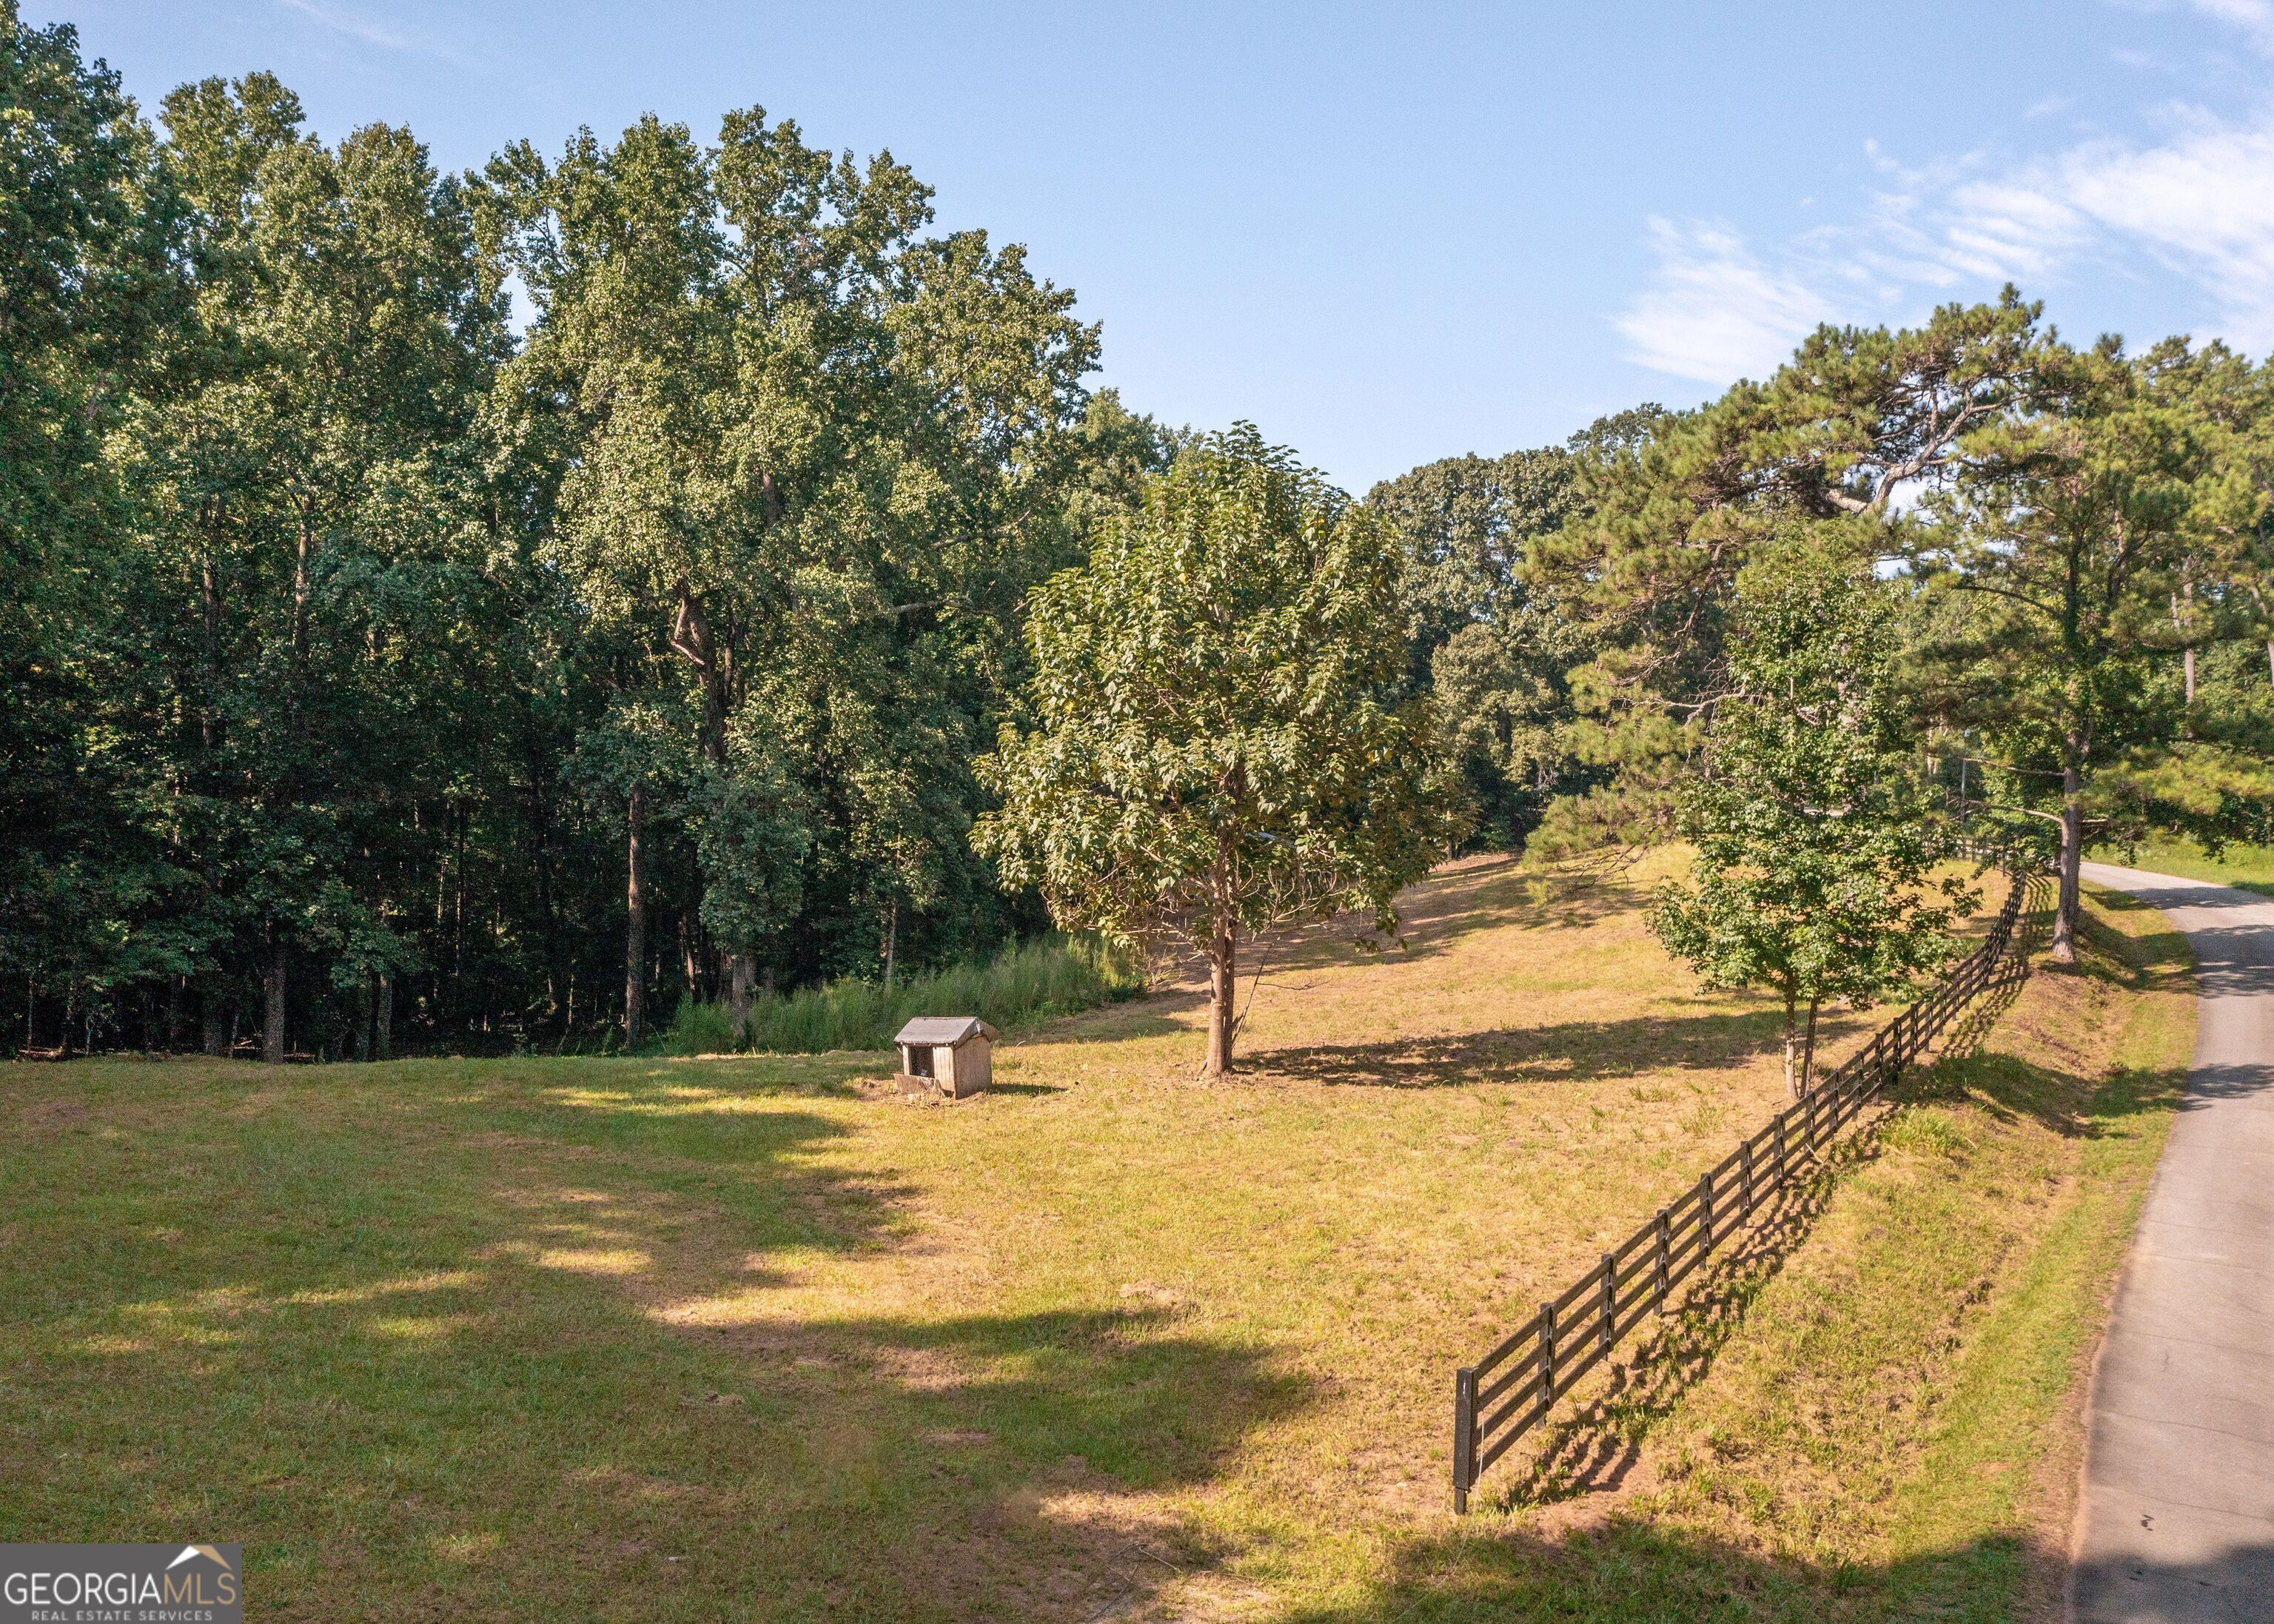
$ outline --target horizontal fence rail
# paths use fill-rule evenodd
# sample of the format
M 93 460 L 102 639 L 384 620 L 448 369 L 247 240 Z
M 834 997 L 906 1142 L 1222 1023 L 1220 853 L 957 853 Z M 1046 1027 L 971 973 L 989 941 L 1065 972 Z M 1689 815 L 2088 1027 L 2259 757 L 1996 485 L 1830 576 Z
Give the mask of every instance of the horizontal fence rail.
M 1478 1361 L 1456 1372 L 1453 1454 L 1454 1510 L 1465 1514 L 1470 1492 L 1480 1477 L 1651 1313 L 1662 1311 L 1670 1295 L 1722 1242 L 1744 1226 L 1756 1207 L 1805 1167 L 1879 1093 L 1894 1082 L 1962 1010 L 2007 971 L 2019 919 L 2044 883 L 2036 865 L 1977 852 L 2005 865 L 2014 883 L 1985 939 L 1935 990 L 1875 1034 L 1870 1041 L 1703 1177 Z

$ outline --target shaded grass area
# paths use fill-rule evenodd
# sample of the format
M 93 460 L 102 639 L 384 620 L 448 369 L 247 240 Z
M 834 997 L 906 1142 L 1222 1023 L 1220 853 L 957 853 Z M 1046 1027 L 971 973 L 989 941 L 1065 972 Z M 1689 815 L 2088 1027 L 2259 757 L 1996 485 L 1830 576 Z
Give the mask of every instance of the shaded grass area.
M 2046 1238 L 2100 1187 L 2077 1156 L 2162 1118 L 2095 1103 L 2119 1078 L 2090 1034 L 2166 1008 L 2136 915 L 2097 913 L 2090 974 L 2033 982 L 1966 1078 L 1919 1092 L 1886 1154 L 1835 1170 L 1788 1234 L 1671 1329 L 1674 1373 L 1618 1423 L 1630 1440 L 1499 1514 L 1456 1523 L 1444 1512 L 1449 1371 L 1759 1120 L 1780 1097 L 1773 1009 L 1700 992 L 1656 952 L 1638 917 L 1647 875 L 1578 902 L 1540 903 L 1510 866 L 1482 861 L 1442 873 L 1412 898 L 1412 949 L 1363 960 L 1327 931 L 1284 944 L 1254 998 L 1247 1073 L 1224 1086 L 1195 1082 L 1201 1008 L 1190 986 L 1049 1023 L 997 1052 L 999 1093 L 947 1108 L 873 1097 L 884 1056 L 420 1062 L 274 1071 L 199 1062 L 0 1068 L 0 1538 L 243 1538 L 258 1615 L 931 1620 L 1894 1617 L 1910 1575 L 1989 1563 L 1971 1598 L 2015 1593 L 1993 1551 L 2035 1525 L 1986 1501 L 1935 1528 L 1894 1510 L 1949 1439 L 1990 1440 L 2034 1403 L 1987 1394 L 1984 1423 L 1949 1427 L 1986 1327 L 2058 1372 L 2123 1227 L 2101 1207 L 2059 1268 Z M 1924 1400 L 1810 1431 L 1914 1365 Z M 1835 1058 L 1876 1016 L 1836 1021 Z
M 1008 947 L 989 960 L 906 978 L 891 987 L 855 978 L 756 1002 L 747 1042 L 736 1032 L 726 1004 L 683 998 L 664 1038 L 666 1051 L 682 1056 L 748 1049 L 780 1054 L 886 1049 L 908 1019 L 925 1014 L 975 1014 L 1005 1032 L 1136 996 L 1143 986 L 1135 959 L 1094 937 L 1053 935 Z

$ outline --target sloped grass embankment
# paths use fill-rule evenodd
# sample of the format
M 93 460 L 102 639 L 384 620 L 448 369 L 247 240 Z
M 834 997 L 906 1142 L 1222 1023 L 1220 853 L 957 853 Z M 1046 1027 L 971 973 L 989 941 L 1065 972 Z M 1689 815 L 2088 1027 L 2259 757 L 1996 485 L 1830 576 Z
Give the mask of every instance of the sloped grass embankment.
M 1511 1459 L 1485 1485 L 1510 1504 L 1456 1523 L 1443 1482 L 1449 1371 L 1757 1124 L 1781 1096 L 1772 1008 L 1698 990 L 1651 944 L 1636 883 L 1542 903 L 1505 862 L 1455 866 L 1410 894 L 1406 947 L 1367 959 L 1328 931 L 1275 949 L 1242 1040 L 1251 1069 L 1219 1086 L 1195 1079 L 1203 1005 L 1191 985 L 1045 1023 L 998 1051 L 998 1092 L 948 1109 L 877 1098 L 881 1054 L 404 1062 L 271 1070 L 197 1061 L 0 1067 L 0 1537 L 242 1539 L 260 1616 L 840 1620 L 1849 1619 L 2014 1616 L 2059 1526 L 2069 1395 L 2176 1086 L 2189 1015 L 2183 958 L 2152 915 L 2102 899 L 2084 974 L 2037 977 L 1975 1055 L 1908 1095 L 1877 1154 L 1846 1162 L 1791 1230 L 1689 1317 L 1593 1424 L 1577 1406 L 1547 1463 Z M 1834 1060 L 1883 1012 L 1833 1022 Z

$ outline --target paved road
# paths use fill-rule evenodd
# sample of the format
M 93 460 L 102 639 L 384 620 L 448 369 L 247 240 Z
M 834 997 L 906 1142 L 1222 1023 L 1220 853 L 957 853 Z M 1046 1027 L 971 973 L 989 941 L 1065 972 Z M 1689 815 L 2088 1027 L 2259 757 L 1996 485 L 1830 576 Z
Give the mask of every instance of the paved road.
M 2133 1241 L 2091 1384 L 2087 1453 L 2069 1599 L 2074 1624 L 2274 1620 L 2274 901 L 2229 888 L 2098 864 L 2085 865 L 2087 879 L 2131 893 L 2165 912 L 2192 944 L 2197 965 L 2200 1025 L 2187 1088 Z

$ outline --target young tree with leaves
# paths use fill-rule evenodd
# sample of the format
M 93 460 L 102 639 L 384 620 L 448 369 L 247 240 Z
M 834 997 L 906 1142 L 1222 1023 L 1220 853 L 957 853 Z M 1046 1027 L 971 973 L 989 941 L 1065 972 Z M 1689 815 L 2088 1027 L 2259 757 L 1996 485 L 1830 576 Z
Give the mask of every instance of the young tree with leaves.
M 1396 892 L 1425 872 L 1457 831 L 1426 699 L 1404 690 L 1400 549 L 1389 527 L 1243 425 L 1186 448 L 1167 474 L 1150 481 L 1140 512 L 1103 529 L 1086 567 L 1058 575 L 1035 594 L 1029 620 L 1031 731 L 1006 726 L 983 775 L 1004 803 L 973 831 L 1011 883 L 1038 885 L 1062 927 L 1099 929 L 1128 941 L 1173 934 L 1205 953 L 1211 971 L 1207 1075 L 1232 1069 L 1237 974 L 1242 942 L 1271 927 L 1356 909 L 1392 931 Z
M 1946 961 L 1962 949 L 1951 929 L 1956 910 L 1972 901 L 1960 881 L 1929 875 L 1950 845 L 1895 677 L 1897 622 L 1890 590 L 1853 562 L 1853 540 L 1843 537 L 1827 549 L 1802 529 L 1785 548 L 1763 553 L 1737 577 L 1728 656 L 1731 686 L 1712 703 L 1700 771 L 1681 791 L 1677 826 L 1698 853 L 1689 877 L 1662 885 L 1648 915 L 1654 933 L 1711 988 L 1766 987 L 1782 1002 L 1785 1080 L 1796 1098 L 1811 1087 L 1818 1010 L 1830 998 L 1864 1005 Z

